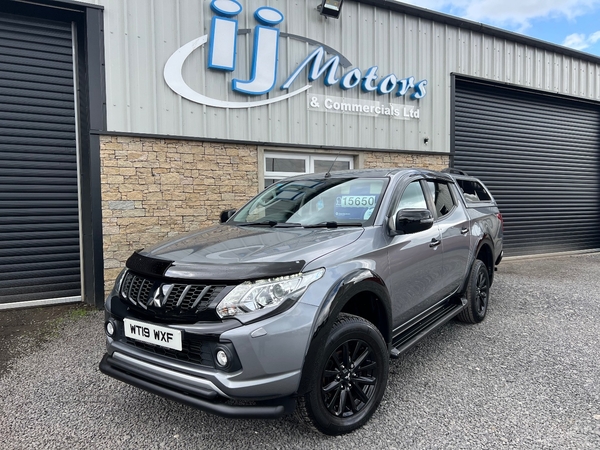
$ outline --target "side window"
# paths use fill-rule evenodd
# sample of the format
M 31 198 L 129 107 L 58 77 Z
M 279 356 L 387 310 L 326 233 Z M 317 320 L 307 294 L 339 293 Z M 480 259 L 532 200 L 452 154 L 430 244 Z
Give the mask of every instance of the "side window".
M 457 183 L 460 187 L 464 195 L 465 200 L 469 203 L 491 201 L 491 197 L 481 183 L 471 180 L 457 179 Z
M 408 185 L 403 193 L 397 206 L 395 209 L 394 214 L 401 209 L 414 208 L 427 209 L 427 206 L 424 194 L 419 181 L 414 181 Z
M 433 198 L 436 211 L 438 218 L 444 216 L 450 212 L 455 206 L 455 202 L 450 190 L 449 184 L 439 181 L 428 181 L 427 185 Z

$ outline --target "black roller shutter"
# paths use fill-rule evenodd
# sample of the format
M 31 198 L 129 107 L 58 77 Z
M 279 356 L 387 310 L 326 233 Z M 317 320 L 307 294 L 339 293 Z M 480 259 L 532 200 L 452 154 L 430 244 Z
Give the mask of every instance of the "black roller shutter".
M 78 197 L 72 34 L 71 24 L 0 14 L 0 303 L 81 296 Z
M 457 78 L 455 82 L 454 126 L 454 147 L 453 166 L 481 178 L 490 189 L 498 202 L 505 221 L 505 249 L 508 256 L 548 253 L 600 248 L 600 106 L 524 91 L 519 91 Z

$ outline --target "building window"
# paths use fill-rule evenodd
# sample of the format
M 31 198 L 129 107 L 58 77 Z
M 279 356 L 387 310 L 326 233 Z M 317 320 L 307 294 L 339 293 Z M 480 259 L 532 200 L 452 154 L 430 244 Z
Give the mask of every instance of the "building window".
M 354 168 L 354 157 L 345 155 L 334 155 L 310 154 L 279 152 L 264 152 L 265 164 L 264 188 L 270 185 L 277 181 L 287 177 L 309 173 L 317 173 L 340 170 L 349 170 Z

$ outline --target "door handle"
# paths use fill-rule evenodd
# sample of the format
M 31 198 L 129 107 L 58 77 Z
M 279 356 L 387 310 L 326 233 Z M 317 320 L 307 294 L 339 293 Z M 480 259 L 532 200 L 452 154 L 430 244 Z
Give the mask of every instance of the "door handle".
M 469 231 L 469 229 L 465 227 L 464 226 L 461 230 L 461 234 L 464 235 L 466 235 Z
M 433 238 L 429 244 L 430 248 L 432 248 L 436 247 L 441 244 L 441 240 L 434 238 Z

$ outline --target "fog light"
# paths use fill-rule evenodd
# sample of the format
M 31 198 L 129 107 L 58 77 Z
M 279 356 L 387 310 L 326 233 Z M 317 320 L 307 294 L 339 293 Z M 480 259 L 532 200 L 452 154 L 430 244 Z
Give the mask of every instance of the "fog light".
M 229 363 L 228 357 L 224 350 L 218 350 L 216 354 L 217 363 L 222 367 L 226 367 Z
M 114 326 L 111 322 L 107 322 L 106 325 L 106 332 L 108 336 L 112 337 L 115 331 L 115 327 Z

